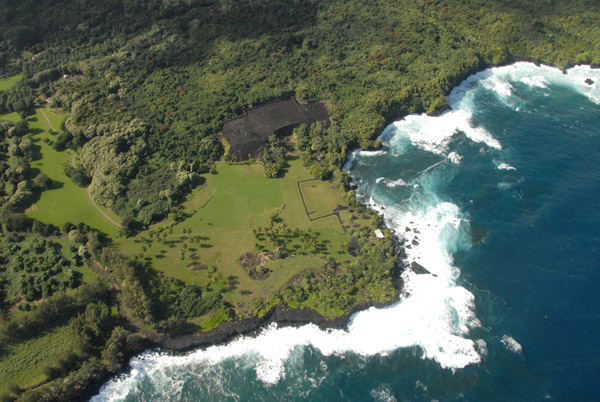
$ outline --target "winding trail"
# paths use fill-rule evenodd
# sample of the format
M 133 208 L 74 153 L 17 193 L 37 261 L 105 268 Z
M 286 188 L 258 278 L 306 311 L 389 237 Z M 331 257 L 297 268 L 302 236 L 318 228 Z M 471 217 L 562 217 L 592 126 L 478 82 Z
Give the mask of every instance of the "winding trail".
M 113 219 L 98 206 L 91 195 L 88 186 L 85 190 L 88 199 L 94 208 L 108 221 L 115 226 L 122 229 L 122 225 L 118 222 Z

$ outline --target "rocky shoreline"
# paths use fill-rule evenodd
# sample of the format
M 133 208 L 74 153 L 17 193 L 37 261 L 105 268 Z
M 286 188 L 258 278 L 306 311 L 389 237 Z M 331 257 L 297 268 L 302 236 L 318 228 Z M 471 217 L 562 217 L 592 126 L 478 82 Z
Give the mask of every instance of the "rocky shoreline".
M 391 305 L 399 301 L 400 291 L 391 300 L 385 303 L 368 303 L 357 305 L 343 315 L 330 319 L 324 317 L 316 311 L 311 309 L 294 309 L 279 305 L 275 307 L 262 317 L 250 318 L 232 323 L 225 323 L 215 330 L 203 334 L 193 335 L 183 335 L 170 337 L 164 335 L 149 339 L 152 343 L 168 352 L 181 353 L 197 348 L 210 346 L 225 343 L 240 335 L 257 335 L 261 329 L 273 323 L 284 326 L 299 326 L 309 324 L 314 324 L 323 330 L 332 329 L 342 329 L 347 325 L 351 316 L 356 313 L 372 307 L 381 308 Z
M 255 336 L 265 327 L 273 323 L 284 326 L 298 326 L 313 324 L 323 330 L 334 329 L 343 329 L 348 323 L 352 315 L 358 312 L 366 310 L 372 307 L 381 308 L 392 305 L 398 302 L 402 291 L 401 281 L 398 277 L 396 284 L 396 294 L 389 301 L 382 303 L 365 303 L 357 305 L 342 315 L 331 319 L 326 318 L 316 311 L 311 309 L 295 309 L 279 305 L 274 307 L 262 317 L 250 318 L 230 323 L 225 323 L 213 331 L 197 335 L 191 334 L 186 335 L 170 336 L 147 332 L 142 332 L 136 342 L 130 345 L 124 357 L 119 376 L 129 373 L 130 368 L 129 363 L 132 358 L 146 351 L 156 348 L 160 348 L 167 353 L 182 354 L 194 349 L 222 344 L 242 335 Z M 103 385 L 109 380 L 119 375 L 106 371 L 96 373 L 84 384 L 80 384 L 72 389 L 73 394 L 66 396 L 66 400 L 88 400 L 98 394 Z

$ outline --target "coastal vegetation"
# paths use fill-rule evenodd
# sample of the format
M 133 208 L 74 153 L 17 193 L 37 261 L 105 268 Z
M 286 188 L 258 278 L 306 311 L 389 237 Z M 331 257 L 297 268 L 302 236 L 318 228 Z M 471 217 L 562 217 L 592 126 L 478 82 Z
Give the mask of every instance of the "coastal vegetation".
M 573 63 L 600 63 L 600 8 L 592 1 L 521 2 L 511 1 L 382 1 L 375 7 L 367 1 L 166 1 L 51 2 L 42 8 L 33 0 L 14 2 L 0 0 L 0 357 L 0 399 L 5 400 L 75 399 L 99 378 L 119 371 L 129 351 L 144 345 L 142 338 L 206 333 L 227 324 L 263 317 L 277 306 L 314 310 L 329 319 L 345 315 L 357 306 L 390 302 L 398 294 L 396 245 L 378 216 L 356 202 L 343 166 L 352 148 L 376 149 L 380 144 L 376 137 L 390 120 L 414 112 L 438 113 L 447 106 L 445 95 L 466 76 L 489 65 L 528 58 L 564 67 Z M 293 94 L 300 103 L 323 102 L 329 111 L 329 120 L 300 125 L 266 138 L 262 153 L 247 161 L 231 158 L 221 132 L 225 121 L 240 115 L 245 107 L 288 98 Z M 384 239 L 374 236 L 375 228 L 383 229 Z

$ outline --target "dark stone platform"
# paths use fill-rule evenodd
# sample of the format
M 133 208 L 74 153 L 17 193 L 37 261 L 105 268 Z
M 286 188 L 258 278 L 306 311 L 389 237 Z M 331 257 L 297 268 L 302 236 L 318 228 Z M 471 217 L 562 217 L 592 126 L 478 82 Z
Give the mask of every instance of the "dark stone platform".
M 243 115 L 225 122 L 223 128 L 223 135 L 231 147 L 228 157 L 241 161 L 253 158 L 258 159 L 262 158 L 263 149 L 268 138 L 273 135 L 282 136 L 290 135 L 293 129 L 303 124 L 309 124 L 320 121 L 329 126 L 329 114 L 326 106 L 322 103 L 314 103 L 304 104 L 298 103 L 294 96 L 286 100 L 281 100 L 251 108 L 245 109 Z

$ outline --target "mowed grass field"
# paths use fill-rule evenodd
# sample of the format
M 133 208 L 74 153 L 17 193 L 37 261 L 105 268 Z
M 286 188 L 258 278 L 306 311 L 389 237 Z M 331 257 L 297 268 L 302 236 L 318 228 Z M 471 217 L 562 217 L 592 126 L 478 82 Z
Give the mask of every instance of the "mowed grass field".
M 16 75 L 8 78 L 0 79 L 0 91 L 3 91 L 8 90 L 15 86 L 23 77 L 22 75 Z
M 18 344 L 10 345 L 7 351 L 0 359 L 0 395 L 8 390 L 9 384 L 14 384 L 21 388 L 29 388 L 37 386 L 46 381 L 46 377 L 43 371 L 44 367 L 55 364 L 59 358 L 73 347 L 70 336 L 68 326 L 63 326 L 43 335 Z
M 48 109 L 43 109 L 37 109 L 35 115 L 27 118 L 29 125 L 33 132 L 32 140 L 40 149 L 42 158 L 31 163 L 32 168 L 38 169 L 52 179 L 55 183 L 54 188 L 44 191 L 39 199 L 28 211 L 27 215 L 46 223 L 51 223 L 60 227 L 67 222 L 77 223 L 83 222 L 94 228 L 111 235 L 117 234 L 119 228 L 107 220 L 97 209 L 88 196 L 86 190 L 77 186 L 64 173 L 64 164 L 70 164 L 73 157 L 73 151 L 69 150 L 59 152 L 53 149 L 50 143 L 44 142 L 45 137 L 52 142 L 56 139 L 49 131 L 47 119 L 55 130 L 59 131 L 68 114 L 59 115 L 52 112 Z M 104 212 L 118 221 L 117 216 L 103 208 Z
M 221 290 L 221 285 L 211 278 L 210 267 L 216 267 L 216 276 L 222 280 L 234 275 L 237 284 L 233 290 L 223 290 L 226 297 L 241 306 L 258 297 L 268 297 L 285 285 L 292 276 L 308 268 L 318 268 L 326 262 L 323 257 L 330 256 L 342 261 L 351 259 L 344 244 L 350 240 L 350 235 L 345 233 L 336 216 L 332 216 L 311 222 L 306 215 L 298 187 L 298 181 L 312 179 L 311 175 L 298 159 L 293 158 L 284 177 L 276 179 L 265 179 L 262 164 L 232 165 L 223 162 L 217 163 L 217 174 L 206 176 L 207 181 L 205 185 L 194 190 L 184 205 L 184 210 L 192 216 L 174 225 L 169 221 L 159 224 L 135 237 L 117 240 L 114 245 L 127 255 L 151 261 L 154 267 L 177 279 L 203 286 L 212 285 L 217 290 Z M 281 260 L 268 262 L 267 267 L 273 271 L 266 280 L 252 280 L 237 261 L 246 252 L 256 253 L 254 229 L 267 226 L 272 214 L 277 214 L 289 228 L 310 229 L 319 234 L 319 239 L 327 243 L 328 249 L 319 255 L 294 256 Z M 324 212 L 329 213 L 339 204 L 346 205 L 330 182 L 315 182 L 320 191 L 308 193 L 309 202 L 319 205 Z M 342 210 L 342 219 L 348 223 L 350 212 Z M 193 265 L 203 264 L 203 269 L 192 270 Z
M 303 195 L 306 205 L 308 213 L 312 219 L 316 219 L 332 213 L 339 201 L 337 197 L 332 196 L 329 182 L 318 180 L 312 180 L 299 183 L 299 188 Z

